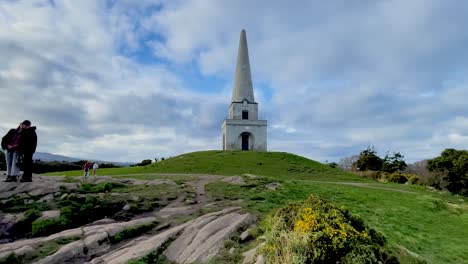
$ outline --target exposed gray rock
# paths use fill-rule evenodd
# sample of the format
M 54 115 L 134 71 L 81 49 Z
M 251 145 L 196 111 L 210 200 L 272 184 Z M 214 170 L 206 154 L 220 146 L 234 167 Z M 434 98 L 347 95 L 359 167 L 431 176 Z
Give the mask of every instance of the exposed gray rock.
M 246 230 L 240 235 L 240 241 L 242 241 L 242 242 L 246 240 L 251 236 L 250 234 L 251 228 L 250 228 Z
M 55 194 L 51 193 L 45 196 L 40 199 L 39 200 L 38 202 L 42 203 L 46 203 L 53 200 L 54 199 L 54 195 Z
M 105 219 L 101 219 L 93 222 L 89 224 L 88 225 L 88 226 L 97 225 L 101 225 L 106 224 L 115 223 L 116 221 L 110 218 L 103 218 Z
M 18 213 L 20 214 L 7 214 L 0 218 L 0 237 L 8 236 L 9 234 L 10 229 L 18 222 L 24 218 L 24 214 L 22 213 Z
M 282 186 L 282 184 L 277 182 L 272 182 L 274 183 L 268 183 L 266 186 L 266 188 L 271 190 L 275 190 Z
M 240 176 L 230 176 L 232 177 L 227 177 L 221 180 L 224 182 L 237 185 L 242 185 L 246 184 L 246 183 L 242 177 Z
M 0 245 L 0 258 L 4 257 L 12 253 L 21 256 L 25 246 L 35 248 L 39 245 L 47 242 L 59 239 L 75 237 L 83 237 L 83 239 L 67 244 L 58 251 L 49 257 L 48 262 L 41 262 L 44 263 L 64 263 L 63 260 L 69 257 L 75 258 L 84 257 L 99 252 L 104 252 L 108 250 L 107 245 L 102 245 L 108 242 L 103 237 L 112 237 L 126 228 L 151 223 L 157 220 L 153 217 L 147 217 L 125 222 L 107 224 L 101 225 L 89 226 L 63 231 L 59 233 L 45 237 L 21 240 L 10 243 Z M 81 251 L 86 248 L 85 252 Z M 94 248 L 97 244 L 98 248 Z
M 218 216 L 210 216 L 202 218 L 188 226 L 184 231 L 168 248 L 165 252 L 167 259 L 180 263 L 206 262 L 218 253 L 223 244 L 222 242 L 227 239 L 239 228 L 243 225 L 252 223 L 255 219 L 251 214 L 241 214 L 235 211 L 227 212 L 225 211 L 226 212 Z
M 257 256 L 257 260 L 256 260 L 255 264 L 265 264 L 266 262 L 265 256 L 263 254 L 259 254 L 261 255 Z
M 60 191 L 60 186 L 64 186 L 68 189 L 77 189 L 80 185 L 76 183 L 70 183 L 60 182 L 64 179 L 61 177 L 48 177 L 33 175 L 33 182 L 27 183 L 12 182 L 2 183 L 0 186 L 0 199 L 11 197 L 15 195 L 19 196 L 22 195 L 26 197 L 28 196 L 45 196 L 56 193 Z
M 159 234 L 153 236 L 142 238 L 138 238 L 118 249 L 108 253 L 89 262 L 91 264 L 109 264 L 126 263 L 130 260 L 140 258 L 159 248 L 168 240 L 176 237 L 181 234 L 168 248 L 164 253 L 169 259 L 176 260 L 177 263 L 192 263 L 196 261 L 205 262 L 215 255 L 223 244 L 223 240 L 227 238 L 239 227 L 253 221 L 254 217 L 248 214 L 239 214 L 240 207 L 233 208 L 227 208 L 218 212 L 207 214 L 198 218 L 167 230 Z
M 177 185 L 174 181 L 165 179 L 155 179 L 150 181 L 145 184 L 147 186 L 153 186 L 166 184 L 169 185 Z
M 130 205 L 128 204 L 126 204 L 122 209 L 122 210 L 127 211 L 130 209 Z
M 241 263 L 244 264 L 251 264 L 256 260 L 255 257 L 257 252 L 259 248 L 263 247 L 265 244 L 264 242 L 258 245 L 254 248 L 250 250 L 243 253 L 242 255 L 244 256 L 244 261 Z
M 41 220 L 52 219 L 56 219 L 60 217 L 60 211 L 56 210 L 52 210 L 50 211 L 43 211 L 41 214 L 43 215 L 38 219 Z

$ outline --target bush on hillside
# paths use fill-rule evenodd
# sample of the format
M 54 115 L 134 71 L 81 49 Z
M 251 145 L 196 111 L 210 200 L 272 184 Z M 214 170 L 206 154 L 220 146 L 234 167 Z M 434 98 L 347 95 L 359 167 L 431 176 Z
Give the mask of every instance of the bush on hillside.
M 301 203 L 293 203 L 281 209 L 270 219 L 271 227 L 267 232 L 267 240 L 266 245 L 263 249 L 268 263 L 289 263 L 293 264 L 308 263 L 398 263 L 397 259 L 386 250 L 384 237 L 375 231 L 368 228 L 360 218 L 351 214 L 343 208 L 339 208 L 316 196 L 312 196 Z
M 404 184 L 407 182 L 408 182 L 408 178 L 403 174 L 401 173 L 396 173 L 398 172 L 390 174 L 387 177 L 387 181 L 395 183 Z
M 449 191 L 457 194 L 468 195 L 468 151 L 466 150 L 445 149 L 440 156 L 430 160 L 428 160 L 427 165 L 428 170 L 438 172 L 439 179 L 433 183 L 435 188 L 444 189 L 446 188 Z
M 356 162 L 356 167 L 361 171 L 365 171 L 369 170 L 374 171 L 380 171 L 382 168 L 383 164 L 383 160 L 379 157 L 377 155 L 376 149 L 372 147 L 368 147 L 367 149 L 361 151 L 359 158 Z

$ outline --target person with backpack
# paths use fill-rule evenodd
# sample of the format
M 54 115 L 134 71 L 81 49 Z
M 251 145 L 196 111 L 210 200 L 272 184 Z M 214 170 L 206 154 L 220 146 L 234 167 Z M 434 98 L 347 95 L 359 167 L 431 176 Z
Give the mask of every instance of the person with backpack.
M 19 177 L 20 171 L 17 161 L 18 161 L 20 154 L 18 150 L 19 148 L 19 143 L 21 139 L 22 127 L 22 122 L 17 129 L 12 128 L 8 131 L 6 135 L 2 137 L 1 146 L 2 150 L 4 150 L 5 154 L 7 170 L 7 177 L 5 182 L 16 182 Z
M 32 182 L 32 163 L 33 155 L 36 150 L 37 146 L 37 139 L 36 128 L 35 126 L 31 126 L 31 122 L 29 120 L 25 120 L 22 124 L 22 134 L 21 139 L 18 147 L 19 151 L 23 156 L 22 167 L 23 171 L 23 175 L 20 182 Z

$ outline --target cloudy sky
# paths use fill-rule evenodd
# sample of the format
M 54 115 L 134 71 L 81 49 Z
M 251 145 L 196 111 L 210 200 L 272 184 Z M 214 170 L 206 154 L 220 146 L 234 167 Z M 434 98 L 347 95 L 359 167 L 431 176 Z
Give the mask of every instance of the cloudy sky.
M 399 151 L 410 161 L 434 157 L 448 147 L 468 150 L 468 2 L 444 0 L 319 1 L 175 0 L 102 0 L 30 0 L 26 1 L 0 0 L 0 133 L 5 133 L 24 119 L 30 119 L 38 128 L 39 143 L 38 151 L 81 157 L 117 161 L 139 161 L 146 158 L 165 157 L 192 151 L 221 148 L 221 124 L 227 113 L 231 95 L 240 30 L 246 28 L 256 100 L 259 104 L 261 117 L 268 120 L 268 150 L 293 152 L 319 161 L 335 161 L 354 154 L 372 144 L 381 153 Z

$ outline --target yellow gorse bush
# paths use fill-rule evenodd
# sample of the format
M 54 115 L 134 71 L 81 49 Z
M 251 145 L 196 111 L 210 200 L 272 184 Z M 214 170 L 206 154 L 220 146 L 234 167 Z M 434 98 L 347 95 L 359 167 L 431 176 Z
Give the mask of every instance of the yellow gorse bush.
M 346 263 L 358 263 L 355 254 L 362 251 L 369 255 L 363 259 L 375 259 L 376 262 L 371 261 L 365 263 L 378 263 L 379 255 L 381 245 L 378 245 L 373 242 L 366 227 L 356 222 L 357 217 L 352 217 L 344 207 L 339 208 L 323 200 L 316 196 L 311 196 L 310 198 L 301 203 L 292 204 L 279 210 L 271 219 L 272 229 L 269 233 L 269 238 L 263 250 L 266 255 L 268 263 L 333 263 L 337 262 Z

